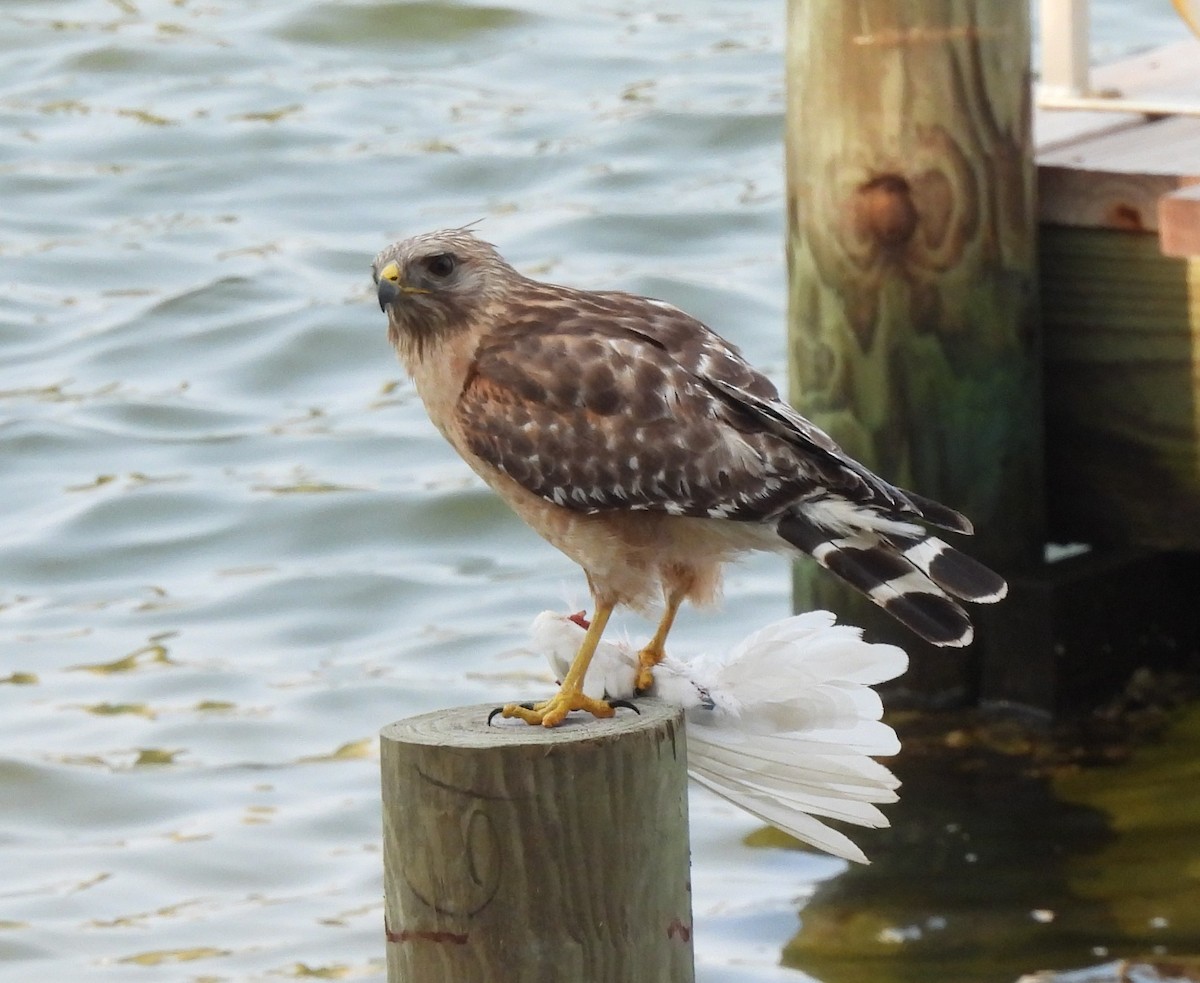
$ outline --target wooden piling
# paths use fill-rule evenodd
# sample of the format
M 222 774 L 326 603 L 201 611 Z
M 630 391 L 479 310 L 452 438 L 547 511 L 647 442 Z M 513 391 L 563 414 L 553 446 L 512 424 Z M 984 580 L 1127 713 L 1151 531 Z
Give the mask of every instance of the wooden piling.
M 388 982 L 396 983 L 688 983 L 693 980 L 685 732 L 679 710 L 656 701 L 639 701 L 640 715 L 621 709 L 615 719 L 601 721 L 575 715 L 553 730 L 502 721 L 487 727 L 487 705 L 440 711 L 390 724 L 381 733 Z
M 1006 575 L 1038 563 L 1043 543 L 1041 361 L 1037 323 L 1034 180 L 1031 137 L 1029 5 L 975 0 L 790 0 L 787 139 L 792 397 L 797 407 L 883 477 L 966 512 L 978 530 L 967 550 Z M 810 562 L 796 573 L 797 608 L 828 607 L 875 636 L 905 646 L 913 667 L 904 682 L 926 703 L 972 697 L 976 667 L 966 658 L 932 650 Z

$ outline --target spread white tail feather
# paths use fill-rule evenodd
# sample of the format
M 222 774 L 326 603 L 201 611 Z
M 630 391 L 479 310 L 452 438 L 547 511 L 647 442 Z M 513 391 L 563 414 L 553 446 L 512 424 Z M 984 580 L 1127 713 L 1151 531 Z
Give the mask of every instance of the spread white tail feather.
M 870 686 L 896 677 L 907 669 L 906 653 L 894 646 L 862 642 L 860 629 L 836 624 L 832 613 L 816 611 L 781 620 L 753 633 L 726 655 L 705 655 L 686 662 L 669 657 L 655 668 L 652 694 L 686 709 L 689 773 L 693 780 L 768 823 L 836 856 L 867 863 L 865 855 L 847 836 L 823 823 L 818 816 L 875 828 L 889 825 L 875 804 L 896 801 L 899 782 L 887 768 L 869 756 L 896 754 L 900 745 L 892 728 L 881 722 L 882 704 Z M 583 685 L 588 696 L 631 698 L 637 666 L 636 648 L 627 642 L 600 642 Z M 533 644 L 548 660 L 558 679 L 564 676 L 582 640 L 584 628 L 566 616 L 544 611 L 533 622 Z

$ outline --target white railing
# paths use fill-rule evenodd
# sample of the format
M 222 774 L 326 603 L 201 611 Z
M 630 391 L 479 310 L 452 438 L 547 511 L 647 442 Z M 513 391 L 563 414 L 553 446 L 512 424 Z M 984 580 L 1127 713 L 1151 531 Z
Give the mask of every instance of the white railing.
M 1041 56 L 1040 79 L 1037 89 L 1037 105 L 1045 109 L 1073 109 L 1129 112 L 1157 115 L 1185 114 L 1200 115 L 1200 97 L 1190 99 L 1183 93 L 1179 99 L 1131 98 L 1118 91 L 1094 89 L 1090 82 L 1089 0 L 1040 0 L 1039 11 Z M 1171 0 L 1180 15 L 1196 33 L 1200 35 L 1200 0 Z

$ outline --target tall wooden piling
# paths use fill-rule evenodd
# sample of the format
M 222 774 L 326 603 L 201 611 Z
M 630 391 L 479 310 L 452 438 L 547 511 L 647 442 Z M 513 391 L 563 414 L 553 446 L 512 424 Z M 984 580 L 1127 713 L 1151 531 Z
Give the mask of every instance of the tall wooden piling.
M 978 533 L 969 551 L 1007 575 L 1038 562 L 1043 537 L 1041 373 L 1036 301 L 1034 179 L 1031 142 L 1029 5 L 969 0 L 790 0 L 787 141 L 792 396 L 796 405 L 855 456 L 890 480 L 957 508 L 972 518 Z M 964 658 L 933 651 L 811 563 L 796 571 L 797 607 L 828 607 L 910 652 L 913 667 L 904 682 L 931 702 L 971 696 L 974 667 Z
M 505 721 L 487 727 L 488 707 L 467 707 L 427 714 L 389 725 L 381 733 L 388 982 L 399 983 L 689 983 L 693 980 L 685 734 L 680 711 L 656 701 L 639 701 L 640 716 L 623 710 L 612 721 L 573 717 L 553 730 Z

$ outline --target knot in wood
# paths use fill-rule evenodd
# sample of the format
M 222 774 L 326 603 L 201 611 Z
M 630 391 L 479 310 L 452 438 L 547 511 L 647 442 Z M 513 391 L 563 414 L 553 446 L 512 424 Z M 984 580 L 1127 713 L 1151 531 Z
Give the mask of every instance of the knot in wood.
M 903 246 L 914 234 L 919 218 L 908 181 L 896 174 L 885 174 L 875 177 L 858 187 L 854 201 L 855 224 L 860 235 L 873 241 L 883 248 L 892 249 Z

